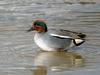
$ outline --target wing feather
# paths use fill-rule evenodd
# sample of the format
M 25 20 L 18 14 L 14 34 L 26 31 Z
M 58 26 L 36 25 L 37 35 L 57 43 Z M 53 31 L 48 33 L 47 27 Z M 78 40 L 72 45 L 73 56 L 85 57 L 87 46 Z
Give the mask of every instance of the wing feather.
M 55 29 L 51 29 L 50 31 L 51 35 L 52 35 L 65 38 L 70 38 L 77 39 L 75 38 L 83 39 L 87 36 L 86 35 L 82 33 L 72 31 L 60 29 L 60 30 Z

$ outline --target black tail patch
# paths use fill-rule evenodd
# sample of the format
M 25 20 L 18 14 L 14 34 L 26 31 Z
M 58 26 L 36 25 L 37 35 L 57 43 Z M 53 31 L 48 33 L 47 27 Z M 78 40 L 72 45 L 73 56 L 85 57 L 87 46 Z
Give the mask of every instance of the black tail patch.
M 87 36 L 85 34 L 81 33 L 80 33 L 77 35 L 81 38 L 85 38 Z

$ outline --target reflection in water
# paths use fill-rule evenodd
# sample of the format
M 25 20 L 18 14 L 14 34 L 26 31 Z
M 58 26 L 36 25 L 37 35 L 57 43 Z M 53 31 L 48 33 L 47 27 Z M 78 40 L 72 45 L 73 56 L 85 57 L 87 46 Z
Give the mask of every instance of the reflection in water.
M 33 75 L 46 75 L 47 73 L 47 71 L 45 67 L 43 66 L 37 66 L 37 69 L 36 69 L 32 71 L 33 73 Z
M 74 53 L 64 52 L 43 52 L 39 53 L 35 58 L 34 61 L 34 65 L 37 66 L 44 66 L 48 68 L 52 68 L 50 69 L 55 70 L 54 68 L 58 69 L 57 68 L 58 66 L 59 70 L 61 67 L 61 69 L 65 68 L 63 69 L 67 68 L 66 69 L 78 66 L 83 66 L 83 61 L 84 61 L 82 57 L 79 55 Z

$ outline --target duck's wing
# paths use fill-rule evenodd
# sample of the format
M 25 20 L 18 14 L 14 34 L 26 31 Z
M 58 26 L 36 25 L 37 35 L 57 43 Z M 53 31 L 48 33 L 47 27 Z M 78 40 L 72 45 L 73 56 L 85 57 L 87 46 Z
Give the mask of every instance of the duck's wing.
M 54 29 L 50 29 L 50 33 L 53 35 L 57 36 L 58 35 L 61 37 L 70 37 L 74 39 L 83 39 L 87 36 L 85 34 L 77 32 L 67 30 L 59 29 L 61 30 Z

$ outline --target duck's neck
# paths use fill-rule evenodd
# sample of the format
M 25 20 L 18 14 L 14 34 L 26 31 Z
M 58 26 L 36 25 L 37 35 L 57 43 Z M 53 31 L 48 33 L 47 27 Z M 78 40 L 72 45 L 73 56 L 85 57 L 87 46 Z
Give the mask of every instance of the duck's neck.
M 37 40 L 44 37 L 46 34 L 47 36 L 47 32 L 42 33 L 44 32 L 40 33 L 36 32 L 34 36 L 34 40 Z
M 44 34 L 48 32 L 49 31 L 44 31 L 46 30 L 39 32 L 37 31 L 36 33 L 40 34 Z
M 35 35 L 39 37 L 44 36 L 42 35 L 47 34 L 47 32 L 36 32 L 36 34 Z

